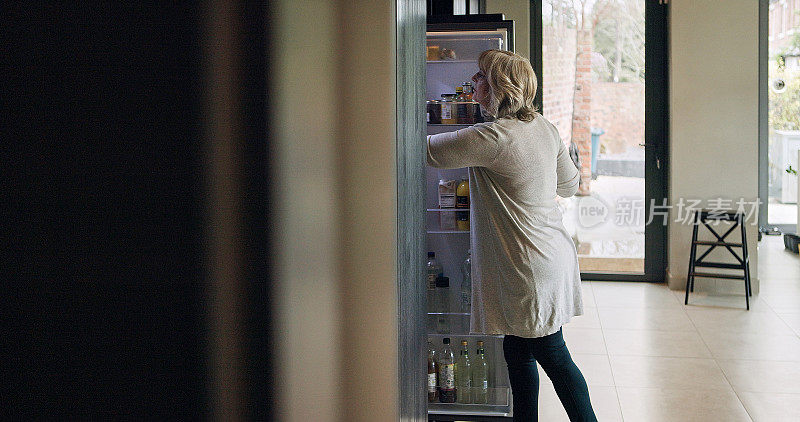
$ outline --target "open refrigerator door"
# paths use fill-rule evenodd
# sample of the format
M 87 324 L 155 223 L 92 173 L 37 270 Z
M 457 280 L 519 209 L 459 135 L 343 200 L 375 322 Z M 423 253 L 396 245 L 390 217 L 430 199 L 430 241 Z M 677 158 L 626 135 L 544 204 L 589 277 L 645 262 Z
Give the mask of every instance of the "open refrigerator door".
M 426 221 L 428 260 L 427 323 L 429 355 L 428 408 L 429 420 L 447 421 L 469 416 L 471 420 L 494 420 L 512 415 L 511 391 L 502 348 L 503 335 L 470 333 L 471 299 L 471 281 L 468 168 L 440 169 L 428 167 L 426 173 Z M 481 52 L 488 49 L 513 50 L 513 21 L 503 20 L 501 15 L 492 15 L 495 19 L 487 19 L 487 15 L 478 15 L 469 22 L 451 22 L 429 23 L 427 35 L 427 131 L 429 135 L 457 130 L 484 121 L 479 105 L 471 99 L 471 77 L 478 71 L 478 58 Z

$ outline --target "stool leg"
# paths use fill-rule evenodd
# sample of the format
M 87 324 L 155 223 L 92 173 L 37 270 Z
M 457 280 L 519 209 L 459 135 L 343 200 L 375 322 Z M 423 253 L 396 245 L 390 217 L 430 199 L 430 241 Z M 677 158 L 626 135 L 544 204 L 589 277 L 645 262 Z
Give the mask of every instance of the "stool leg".
M 694 222 L 693 227 L 692 241 L 691 245 L 690 254 L 689 267 L 687 275 L 687 279 L 685 297 L 685 305 L 689 305 L 688 304 L 689 291 L 693 291 L 694 283 L 694 276 L 692 275 L 694 271 L 694 266 L 696 255 L 696 245 L 695 243 L 697 239 L 698 229 L 698 211 L 695 211 L 693 222 Z
M 742 251 L 743 255 L 742 258 L 744 262 L 745 293 L 747 310 L 749 310 L 749 298 L 752 294 L 750 275 L 749 264 L 749 258 L 747 246 L 747 241 L 745 223 L 744 219 L 742 214 L 739 214 L 739 219 L 741 227 Z

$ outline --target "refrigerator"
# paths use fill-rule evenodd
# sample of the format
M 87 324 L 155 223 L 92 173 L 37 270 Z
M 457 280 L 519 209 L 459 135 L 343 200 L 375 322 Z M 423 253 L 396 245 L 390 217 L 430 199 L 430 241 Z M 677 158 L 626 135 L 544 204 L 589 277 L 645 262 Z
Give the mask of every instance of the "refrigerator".
M 426 246 L 428 252 L 433 252 L 444 276 L 449 279 L 449 287 L 433 287 L 428 279 L 427 337 L 440 360 L 445 337 L 450 339 L 450 347 L 457 358 L 461 349 L 461 342 L 466 340 L 470 358 L 475 361 L 478 341 L 483 341 L 488 370 L 486 393 L 486 403 L 476 403 L 473 396 L 470 403 L 443 403 L 438 398 L 428 401 L 428 417 L 429 421 L 480 420 L 501 420 L 513 416 L 513 406 L 507 370 L 503 356 L 502 336 L 476 333 L 470 333 L 470 307 L 464 303 L 463 287 L 466 283 L 463 267 L 470 248 L 469 213 L 468 209 L 450 207 L 450 189 L 469 177 L 466 168 L 446 170 L 426 167 Z M 485 15 L 449 16 L 445 21 L 427 22 L 426 65 L 427 78 L 426 93 L 427 134 L 435 134 L 464 128 L 481 121 L 478 105 L 469 101 L 441 102 L 443 94 L 455 94 L 455 87 L 471 81 L 472 75 L 477 72 L 478 57 L 482 51 L 489 49 L 514 50 L 514 22 L 497 15 Z M 472 385 L 473 394 L 483 386 Z M 439 382 L 441 377 L 437 375 L 437 390 L 442 387 Z

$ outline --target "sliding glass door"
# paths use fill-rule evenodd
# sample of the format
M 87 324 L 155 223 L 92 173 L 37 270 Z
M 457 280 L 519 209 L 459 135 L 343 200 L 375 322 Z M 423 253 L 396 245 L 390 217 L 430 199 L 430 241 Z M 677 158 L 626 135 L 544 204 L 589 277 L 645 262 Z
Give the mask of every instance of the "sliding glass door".
M 564 222 L 575 242 L 584 279 L 664 280 L 666 232 L 667 121 L 667 48 L 666 5 L 657 0 L 539 0 L 532 3 L 532 58 L 540 79 L 540 105 L 542 114 L 558 128 L 563 140 L 572 150 L 581 170 L 581 182 L 578 196 L 559 199 L 564 213 Z

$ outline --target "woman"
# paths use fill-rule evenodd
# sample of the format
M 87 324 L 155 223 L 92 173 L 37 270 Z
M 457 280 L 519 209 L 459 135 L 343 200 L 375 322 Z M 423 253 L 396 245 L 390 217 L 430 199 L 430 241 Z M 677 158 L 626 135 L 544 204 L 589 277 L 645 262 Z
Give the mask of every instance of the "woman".
M 584 378 L 572 359 L 563 339 L 561 326 L 572 317 L 583 314 L 580 277 L 575 247 L 561 220 L 562 216 L 556 202 L 556 195 L 567 197 L 576 194 L 580 176 L 555 127 L 535 110 L 536 78 L 528 59 L 508 51 L 488 50 L 481 54 L 478 64 L 479 70 L 472 78 L 474 85 L 473 97 L 494 120 L 457 131 L 428 136 L 428 165 L 441 168 L 469 167 L 471 206 L 471 239 L 473 270 L 472 332 L 505 335 L 503 346 L 513 394 L 515 421 L 537 421 L 538 381 L 537 360 L 551 380 L 571 421 L 596 421 Z

